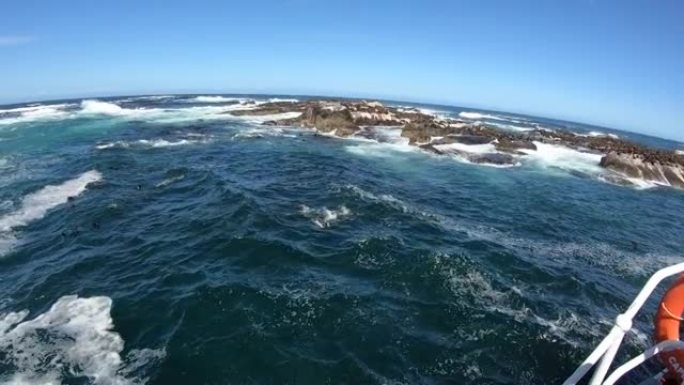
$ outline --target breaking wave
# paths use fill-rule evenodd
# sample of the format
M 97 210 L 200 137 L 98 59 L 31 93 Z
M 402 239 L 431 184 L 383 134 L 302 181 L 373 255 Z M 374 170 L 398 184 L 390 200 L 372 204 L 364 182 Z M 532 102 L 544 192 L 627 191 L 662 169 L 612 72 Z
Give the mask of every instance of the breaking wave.
M 440 150 L 446 151 L 453 150 L 460 151 L 472 154 L 481 154 L 496 153 L 497 149 L 493 143 L 479 144 L 465 144 L 456 142 L 454 143 L 439 145 L 435 145 L 434 147 Z
M 610 133 L 606 133 L 598 131 L 591 131 L 587 133 L 575 133 L 575 135 L 587 137 L 606 137 L 615 139 L 619 139 L 619 136 L 615 134 Z
M 84 192 L 89 184 L 100 181 L 103 176 L 97 171 L 91 170 L 74 179 L 65 182 L 59 185 L 48 185 L 33 193 L 26 195 L 22 200 L 19 209 L 0 218 L 0 257 L 10 250 L 15 241 L 12 231 L 18 227 L 26 225 L 35 220 L 40 219 L 45 216 L 48 211 L 67 202 L 69 198 L 78 196 Z
M 622 186 L 628 186 L 637 189 L 649 189 L 664 185 L 658 182 L 632 177 L 600 167 L 600 162 L 603 156 L 602 154 L 581 151 L 561 145 L 549 144 L 538 142 L 534 142 L 538 150 L 524 149 L 519 150 L 529 154 L 525 157 L 521 158 L 525 164 L 532 165 L 548 170 L 558 170 L 572 174 L 578 174 L 591 177 L 601 182 Z
M 459 117 L 466 119 L 473 120 L 480 120 L 485 119 L 492 120 L 506 121 L 510 120 L 496 115 L 468 111 L 464 111 L 459 113 Z
M 85 114 L 91 114 L 114 115 L 121 115 L 125 113 L 124 109 L 116 104 L 97 100 L 85 100 L 81 102 L 81 112 Z
M 72 383 L 86 380 L 98 385 L 124 385 L 143 384 L 147 381 L 144 375 L 145 367 L 160 361 L 165 357 L 164 349 L 155 350 L 147 349 L 129 351 L 123 358 L 124 341 L 119 334 L 115 332 L 111 314 L 112 300 L 108 297 L 95 297 L 83 298 L 73 295 L 61 297 L 44 313 L 27 320 L 29 314 L 27 310 L 0 314 L 0 359 L 3 369 L 0 379 L 3 383 L 28 385 Z
M 186 100 L 190 102 L 207 103 L 230 103 L 243 102 L 249 100 L 244 98 L 229 97 L 219 96 L 199 96 Z
M 230 111 L 251 109 L 258 105 L 254 103 L 240 102 L 228 105 L 208 106 L 199 106 L 180 108 L 126 108 L 112 102 L 90 99 L 81 101 L 80 105 L 69 105 L 65 104 L 29 107 L 5 110 L 0 110 L 0 125 L 10 125 L 35 121 L 48 120 L 71 119 L 81 117 L 103 116 L 116 117 L 122 119 L 144 120 L 148 122 L 164 124 L 169 123 L 178 123 L 208 119 L 215 120 L 223 120 L 246 119 L 261 122 L 266 120 L 285 119 L 297 116 L 290 113 L 276 115 L 252 117 L 237 117 L 229 114 Z M 125 102 L 129 100 L 121 100 Z
M 70 106 L 66 104 L 58 104 L 54 105 L 42 105 L 18 108 L 2 110 L 0 110 L 0 125 L 6 125 L 30 122 L 44 120 L 55 120 L 64 118 L 68 116 L 68 113 L 64 109 Z
M 534 142 L 538 150 L 520 149 L 529 155 L 524 160 L 529 163 L 533 163 L 544 168 L 553 168 L 568 171 L 575 171 L 596 176 L 605 172 L 599 165 L 602 155 L 593 153 L 583 152 L 565 146 L 538 142 Z

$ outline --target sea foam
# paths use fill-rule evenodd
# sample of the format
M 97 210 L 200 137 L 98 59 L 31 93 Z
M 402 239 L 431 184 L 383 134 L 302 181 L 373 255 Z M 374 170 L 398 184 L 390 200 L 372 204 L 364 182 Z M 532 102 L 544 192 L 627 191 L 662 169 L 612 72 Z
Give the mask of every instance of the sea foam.
M 345 150 L 353 154 L 365 157 L 370 157 L 389 158 L 394 157 L 398 154 L 403 153 L 420 152 L 420 148 L 408 144 L 398 143 L 386 143 L 368 142 L 354 145 L 345 146 Z
M 0 125 L 7 125 L 21 123 L 26 123 L 34 121 L 47 120 L 54 120 L 64 118 L 70 115 L 64 110 L 70 105 L 64 104 L 56 104 L 54 105 L 42 105 L 0 110 Z
M 85 100 L 81 102 L 81 112 L 85 114 L 91 114 L 114 115 L 121 115 L 125 113 L 123 108 L 113 103 L 105 102 L 97 100 Z
M 348 190 L 363 200 L 368 202 L 377 203 L 383 204 L 398 210 L 405 213 L 412 211 L 406 203 L 390 194 L 375 194 L 371 192 L 365 190 L 355 185 L 347 185 L 342 188 Z
M 13 245 L 15 241 L 12 231 L 18 227 L 26 225 L 35 220 L 43 218 L 49 210 L 67 202 L 69 198 L 77 196 L 84 192 L 89 184 L 101 180 L 102 176 L 98 171 L 92 170 L 82 174 L 78 177 L 67 181 L 58 185 L 49 185 L 44 187 L 37 191 L 27 195 L 22 199 L 19 209 L 0 218 L 0 255 L 4 255 Z
M 466 119 L 473 120 L 480 120 L 484 119 L 493 120 L 507 121 L 510 120 L 496 115 L 488 114 L 477 112 L 468 111 L 464 111 L 459 113 L 459 117 Z
M 119 334 L 114 331 L 111 315 L 112 300 L 105 296 L 85 298 L 70 295 L 61 297 L 45 312 L 32 319 L 26 320 L 29 314 L 27 310 L 0 314 L 0 364 L 3 368 L 3 372 L 0 376 L 0 382 L 11 384 L 52 384 L 71 383 L 76 379 L 79 383 L 87 379 L 89 383 L 107 385 L 143 384 L 147 379 L 134 376 L 134 371 L 147 365 L 161 360 L 165 354 L 164 350 L 133 350 L 124 358 L 121 354 L 124 348 L 124 341 Z
M 197 140 L 191 139 L 181 139 L 173 141 L 160 138 L 155 139 L 141 139 L 134 141 L 119 141 L 103 143 L 96 145 L 95 148 L 99 150 L 103 150 L 119 148 L 120 149 L 135 147 L 148 148 L 156 148 L 175 147 L 188 145 L 209 143 L 211 139 L 201 139 Z
M 615 139 L 619 139 L 619 136 L 615 134 L 610 133 L 606 133 L 598 131 L 591 131 L 587 133 L 579 133 L 575 132 L 574 134 L 578 136 L 585 137 L 606 137 Z
M 534 163 L 545 168 L 555 168 L 570 171 L 575 171 L 596 176 L 605 171 L 599 165 L 602 155 L 598 154 L 579 151 L 562 145 L 548 144 L 540 142 L 534 142 L 538 150 L 521 149 L 519 150 L 528 154 L 526 161 Z
M 215 96 L 208 95 L 206 96 L 198 96 L 187 100 L 191 102 L 206 103 L 217 103 L 238 102 L 243 102 L 249 99 L 241 98 L 229 97 L 219 96 L 215 95 Z
M 326 207 L 316 209 L 305 205 L 300 206 L 300 213 L 307 218 L 309 218 L 314 224 L 320 228 L 328 228 L 334 223 L 345 217 L 351 215 L 351 211 L 346 206 L 342 205 L 335 209 L 331 210 Z
M 465 144 L 456 142 L 454 143 L 439 145 L 434 145 L 435 149 L 446 151 L 452 150 L 464 152 L 471 154 L 485 154 L 494 153 L 498 152 L 494 144 L 493 143 L 479 144 Z

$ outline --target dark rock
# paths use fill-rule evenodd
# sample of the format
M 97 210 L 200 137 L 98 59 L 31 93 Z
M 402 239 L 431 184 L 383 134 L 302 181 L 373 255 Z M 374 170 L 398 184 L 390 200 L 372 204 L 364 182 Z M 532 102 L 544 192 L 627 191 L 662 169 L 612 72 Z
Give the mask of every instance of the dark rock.
M 413 121 L 405 125 L 402 131 L 402 137 L 409 138 L 409 144 L 426 143 L 431 141 L 432 137 L 437 136 L 446 136 L 455 132 L 456 130 L 446 124 L 432 120 L 427 120 Z
M 288 125 L 315 129 L 323 133 L 332 133 L 343 137 L 353 135 L 381 140 L 373 131 L 361 127 L 384 126 L 402 126 L 401 136 L 407 138 L 410 144 L 415 145 L 426 151 L 437 154 L 457 155 L 476 163 L 486 163 L 500 165 L 514 164 L 515 159 L 512 155 L 525 156 L 524 150 L 536 150 L 535 141 L 562 145 L 583 151 L 607 154 L 601 162 L 603 167 L 634 178 L 647 179 L 679 186 L 684 186 L 684 155 L 670 151 L 653 149 L 613 136 L 589 136 L 579 135 L 567 130 L 538 128 L 527 132 L 506 131 L 494 126 L 455 119 L 441 119 L 422 113 L 418 110 L 385 106 L 378 102 L 342 100 L 310 100 L 298 102 L 276 102 L 251 105 L 251 109 L 229 111 L 234 115 L 256 115 L 260 116 L 290 112 L 299 112 L 303 114 L 296 118 L 263 122 L 264 125 Z M 471 145 L 490 143 L 495 140 L 496 149 L 504 153 L 473 154 L 451 149 L 439 149 L 440 144 L 460 143 Z M 442 137 L 433 142 L 432 137 Z
M 349 110 L 330 110 L 317 106 L 309 106 L 303 113 L 298 122 L 304 127 L 313 128 L 326 133 L 334 131 L 337 135 L 344 136 L 349 136 L 359 130 L 359 126 L 354 123 L 354 120 Z
M 537 146 L 531 141 L 525 140 L 512 140 L 504 139 L 495 144 L 496 150 L 517 154 L 523 153 L 519 150 L 525 149 L 530 150 L 537 150 Z
M 437 145 L 456 143 L 460 143 L 468 145 L 477 145 L 491 143 L 495 138 L 485 136 L 475 135 L 451 135 L 438 139 L 434 140 L 430 143 Z
M 655 155 L 651 153 L 638 154 L 628 153 L 619 153 L 615 151 L 611 151 L 601 159 L 600 166 L 623 174 L 629 177 L 668 184 L 675 186 L 684 187 L 684 166 L 674 163 L 664 163 Z
M 470 155 L 466 158 L 471 162 L 481 164 L 506 165 L 515 165 L 515 160 L 513 156 L 509 154 L 495 153 L 488 153 L 486 154 L 480 154 Z
M 431 144 L 422 144 L 424 145 L 420 145 L 419 148 L 425 151 L 426 151 L 440 155 L 444 155 L 445 153 L 442 151 L 436 148 Z

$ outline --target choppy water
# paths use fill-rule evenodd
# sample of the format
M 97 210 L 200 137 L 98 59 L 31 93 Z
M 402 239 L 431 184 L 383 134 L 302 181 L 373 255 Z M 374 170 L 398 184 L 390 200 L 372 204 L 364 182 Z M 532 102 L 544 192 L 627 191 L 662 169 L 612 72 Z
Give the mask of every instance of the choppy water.
M 550 384 L 562 381 L 608 330 L 612 318 L 627 305 L 653 270 L 682 260 L 684 193 L 670 188 L 630 189 L 603 182 L 594 156 L 547 146 L 516 167 L 501 169 L 425 154 L 402 143 L 394 130 L 377 131 L 383 143 L 318 136 L 309 131 L 258 126 L 262 118 L 235 118 L 224 113 L 234 108 L 218 97 L 118 98 L 100 102 L 62 101 L 59 105 L 4 106 L 0 116 L 0 383 L 178 384 Z M 579 132 L 603 131 L 671 149 L 682 144 L 571 123 L 424 105 L 441 114 L 487 120 L 520 130 L 538 126 L 570 128 Z M 636 323 L 643 333 L 633 335 L 624 354 L 632 354 L 649 344 L 650 313 Z

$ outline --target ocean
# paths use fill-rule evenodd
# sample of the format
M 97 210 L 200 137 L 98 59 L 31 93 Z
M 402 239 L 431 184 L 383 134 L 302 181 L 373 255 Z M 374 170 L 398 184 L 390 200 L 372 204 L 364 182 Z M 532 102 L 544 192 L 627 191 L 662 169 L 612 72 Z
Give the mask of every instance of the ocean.
M 0 384 L 560 384 L 608 332 L 616 315 L 625 309 L 652 272 L 682 260 L 684 192 L 644 182 L 631 188 L 612 184 L 603 179 L 598 156 L 554 145 L 543 146 L 513 167 L 493 167 L 427 153 L 406 144 L 393 128 L 378 128 L 378 140 L 333 137 L 298 128 L 261 126 L 274 116 L 232 116 L 229 111 L 287 96 L 165 95 L 56 101 L 0 107 Z M 681 143 L 598 127 L 527 116 L 452 107 L 390 102 L 448 117 L 487 122 L 508 130 L 565 129 L 588 135 L 616 135 L 655 147 L 682 149 Z M 624 359 L 650 346 L 656 299 L 640 315 L 619 356 Z

